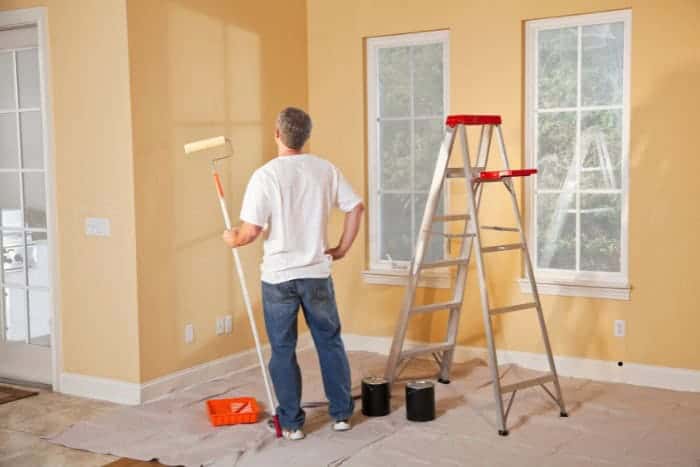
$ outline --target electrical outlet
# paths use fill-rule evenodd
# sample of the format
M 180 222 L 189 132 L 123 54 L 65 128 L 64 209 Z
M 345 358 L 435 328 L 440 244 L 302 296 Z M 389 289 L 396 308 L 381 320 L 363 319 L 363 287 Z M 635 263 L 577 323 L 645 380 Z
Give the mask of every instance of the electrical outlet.
M 221 335 L 225 333 L 225 327 L 224 318 L 221 317 L 217 317 L 216 322 L 216 335 Z
M 192 343 L 194 340 L 194 328 L 192 324 L 187 324 L 185 327 L 185 343 Z
M 617 337 L 624 337 L 626 334 L 626 321 L 624 320 L 615 320 L 614 323 L 614 336 Z
M 226 315 L 224 320 L 225 322 L 225 333 L 227 334 L 231 334 L 232 332 L 232 324 L 233 324 L 231 315 Z

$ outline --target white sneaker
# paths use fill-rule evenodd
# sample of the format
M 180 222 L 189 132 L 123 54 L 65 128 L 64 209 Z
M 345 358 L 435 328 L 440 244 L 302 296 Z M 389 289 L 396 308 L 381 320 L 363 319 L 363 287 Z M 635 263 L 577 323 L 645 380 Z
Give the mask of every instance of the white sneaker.
M 305 438 L 305 436 L 304 432 L 300 429 L 295 429 L 297 430 L 283 430 L 283 436 L 285 439 L 294 441 L 301 440 Z
M 351 429 L 351 425 L 349 421 L 350 420 L 338 420 L 333 423 L 332 428 L 333 430 L 338 432 L 347 431 Z
M 283 429 L 282 434 L 285 439 L 294 441 L 301 440 L 305 438 L 305 434 L 301 429 L 291 430 L 287 430 Z M 272 419 L 268 419 L 266 426 L 271 433 L 276 433 L 275 425 Z

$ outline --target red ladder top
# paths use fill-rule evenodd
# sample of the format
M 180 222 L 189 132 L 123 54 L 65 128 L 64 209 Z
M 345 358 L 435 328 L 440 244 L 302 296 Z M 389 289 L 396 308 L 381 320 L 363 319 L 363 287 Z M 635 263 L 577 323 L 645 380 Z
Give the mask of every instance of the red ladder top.
M 501 124 L 501 117 L 498 115 L 449 115 L 446 120 L 446 126 L 453 127 L 459 124 L 466 125 L 497 125 Z

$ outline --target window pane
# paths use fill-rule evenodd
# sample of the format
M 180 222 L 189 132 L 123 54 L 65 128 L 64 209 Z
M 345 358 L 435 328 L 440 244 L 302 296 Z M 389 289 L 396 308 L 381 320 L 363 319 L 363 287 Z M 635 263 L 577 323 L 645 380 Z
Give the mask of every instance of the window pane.
M 23 239 L 23 233 L 17 231 L 11 232 L 5 231 L 1 231 L 2 238 L 0 240 L 2 243 L 2 277 L 0 277 L 0 283 L 4 284 L 19 285 L 23 286 L 26 285 L 24 268 L 25 266 L 25 257 Z
M 621 196 L 617 194 L 581 194 L 581 270 L 594 271 L 620 272 L 621 250 L 620 246 L 621 224 Z
M 428 191 L 431 183 L 439 150 L 443 139 L 444 128 L 442 119 L 432 119 L 428 120 L 416 120 L 414 124 L 415 126 L 414 146 L 415 162 L 415 189 L 418 191 Z
M 413 47 L 414 81 L 414 112 L 416 116 L 430 116 L 443 114 L 443 48 L 441 43 L 422 45 Z
M 576 266 L 576 231 L 575 192 L 565 192 L 558 194 L 547 194 L 541 193 L 537 195 L 537 266 L 542 268 L 575 270 Z
M 538 104 L 540 108 L 570 107 L 576 105 L 577 99 L 577 38 L 578 34 L 577 27 L 538 31 Z
M 621 122 L 622 110 L 596 111 L 582 112 L 581 131 L 581 189 L 619 189 L 621 184 L 622 134 Z
M 576 112 L 554 112 L 552 113 L 541 113 L 537 115 L 538 134 L 537 145 L 537 167 L 539 171 L 536 179 L 538 189 L 561 189 L 565 186 L 572 190 L 576 184 L 575 153 L 576 131 Z
M 0 114 L 0 168 L 18 168 L 19 164 L 19 159 L 17 139 L 17 113 Z
M 48 246 L 47 234 L 44 232 L 30 232 L 26 234 L 27 246 L 27 254 L 26 267 L 28 271 L 28 285 L 32 286 L 49 287 Z
M 397 121 L 382 121 L 379 126 L 380 130 L 381 184 L 381 188 L 384 190 L 394 189 L 411 190 L 412 186 L 411 181 L 411 173 L 410 134 L 411 122 L 407 120 L 401 120 Z
M 411 223 L 411 195 L 405 194 L 383 194 L 381 197 L 381 228 L 380 253 L 380 260 L 406 261 L 410 261 L 412 254 Z
M 21 112 L 20 117 L 21 143 L 23 164 L 24 168 L 43 169 L 43 138 L 41 116 L 41 111 L 32 111 L 30 112 Z
M 19 108 L 35 108 L 40 106 L 39 79 L 38 54 L 37 49 L 17 51 L 17 70 L 19 89 Z
M 606 105 L 622 103 L 623 74 L 624 42 L 624 22 L 587 26 L 582 27 L 582 77 L 582 105 Z
M 0 173 L 0 226 L 7 227 L 22 227 L 21 208 L 19 181 L 19 173 Z
M 379 96 L 379 117 L 404 117 L 410 115 L 410 69 L 409 58 L 410 52 L 409 47 L 396 47 L 392 48 L 383 48 L 378 50 Z
M 441 260 L 444 254 L 445 237 L 438 234 L 432 234 L 424 260 L 425 262 Z M 420 231 L 423 216 L 427 199 L 427 193 L 414 194 L 415 210 L 415 229 L 414 227 L 415 237 L 413 240 L 413 250 L 417 242 Z M 445 222 L 436 222 L 431 227 L 432 232 L 444 232 Z M 444 211 L 444 197 L 441 198 L 435 215 L 443 215 Z
M 13 62 L 13 54 L 8 52 L 0 53 L 0 110 L 8 110 L 16 108 L 15 89 L 15 76 Z
M 28 228 L 46 228 L 46 207 L 45 194 L 44 173 L 23 173 L 24 187 L 24 195 L 25 223 Z
M 26 342 L 27 338 L 27 324 L 26 301 L 26 291 L 23 289 L 7 288 L 3 288 L 1 293 L 4 297 L 5 328 L 5 337 L 7 341 L 22 342 Z
M 46 290 L 29 290 L 29 301 L 30 337 L 30 343 L 36 345 L 50 347 L 49 306 L 49 292 Z

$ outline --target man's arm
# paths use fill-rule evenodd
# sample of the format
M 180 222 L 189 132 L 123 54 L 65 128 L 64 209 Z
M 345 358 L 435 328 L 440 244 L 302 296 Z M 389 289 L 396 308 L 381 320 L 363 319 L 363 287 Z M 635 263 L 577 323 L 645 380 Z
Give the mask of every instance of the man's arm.
M 240 226 L 232 228 L 231 230 L 226 230 L 222 235 L 223 240 L 230 248 L 235 248 L 249 244 L 255 241 L 262 231 L 264 229 L 257 225 L 244 222 Z
M 344 257 L 352 245 L 356 237 L 360 227 L 364 210 L 364 205 L 360 202 L 349 212 L 345 214 L 344 229 L 341 238 L 337 247 L 326 250 L 326 254 L 332 255 L 333 260 L 338 260 Z

